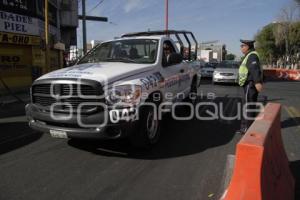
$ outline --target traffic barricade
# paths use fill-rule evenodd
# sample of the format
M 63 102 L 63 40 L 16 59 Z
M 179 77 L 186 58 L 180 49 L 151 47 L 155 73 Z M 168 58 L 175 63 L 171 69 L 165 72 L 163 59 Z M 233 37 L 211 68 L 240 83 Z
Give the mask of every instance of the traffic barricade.
M 269 103 L 256 119 L 250 128 L 237 145 L 234 169 L 232 177 L 229 186 L 221 199 L 228 200 L 294 200 L 294 192 L 295 182 L 289 167 L 289 163 L 284 148 L 281 136 L 281 129 L 280 114 L 281 108 L 280 104 Z
M 300 81 L 300 70 L 296 70 L 282 69 L 264 69 L 264 75 L 267 80 L 283 80 L 296 81 Z

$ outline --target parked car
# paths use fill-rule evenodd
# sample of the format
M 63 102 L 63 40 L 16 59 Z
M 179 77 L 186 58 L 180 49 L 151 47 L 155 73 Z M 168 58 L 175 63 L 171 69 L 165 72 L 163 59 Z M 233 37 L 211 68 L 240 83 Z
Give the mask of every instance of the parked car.
M 201 69 L 201 71 L 202 77 L 207 78 L 211 78 L 213 77 L 213 73 L 215 69 L 216 65 L 217 64 L 211 63 L 206 63 Z
M 213 83 L 238 83 L 238 77 L 239 63 L 234 61 L 223 61 L 217 65 L 215 71 L 214 69 L 213 78 Z

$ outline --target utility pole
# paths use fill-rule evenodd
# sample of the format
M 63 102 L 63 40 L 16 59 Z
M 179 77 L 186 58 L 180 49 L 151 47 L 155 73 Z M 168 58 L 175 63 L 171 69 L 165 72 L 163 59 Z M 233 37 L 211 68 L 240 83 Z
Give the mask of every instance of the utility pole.
M 165 15 L 165 29 L 167 33 L 168 29 L 168 22 L 169 18 L 168 20 L 169 15 L 168 17 L 169 12 L 168 14 L 169 10 L 169 7 L 168 0 L 165 0 L 165 10 L 166 8 Z
M 48 0 L 44 0 L 45 7 L 44 11 L 45 19 L 45 44 L 46 48 L 45 57 L 45 67 L 46 71 L 44 72 L 49 72 L 50 70 L 49 63 L 50 65 L 50 59 L 49 55 L 50 57 L 49 50 L 50 52 L 49 41 L 49 27 L 48 10 Z
M 85 4 L 85 0 L 82 0 L 82 23 L 83 39 L 83 50 L 84 56 L 87 52 L 87 48 L 86 43 L 87 45 L 86 39 L 87 41 L 86 34 L 86 13 Z
M 82 15 L 80 15 L 79 14 L 78 19 L 82 20 L 82 24 L 83 40 L 83 54 L 85 55 L 87 52 L 87 38 L 86 23 L 87 19 L 89 21 L 100 21 L 107 22 L 109 18 L 105 17 L 90 16 L 86 16 L 86 4 L 85 6 L 86 1 L 84 0 L 82 0 Z

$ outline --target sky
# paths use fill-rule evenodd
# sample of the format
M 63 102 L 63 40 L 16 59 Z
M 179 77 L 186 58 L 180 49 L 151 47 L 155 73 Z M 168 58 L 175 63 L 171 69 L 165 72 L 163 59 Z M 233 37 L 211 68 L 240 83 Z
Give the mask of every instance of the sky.
M 228 52 L 241 56 L 239 39 L 253 39 L 256 33 L 266 25 L 277 20 L 282 8 L 291 4 L 294 0 L 169 0 L 169 29 L 182 30 L 188 30 L 193 32 L 199 42 L 217 40 L 226 45 Z M 108 22 L 87 22 L 87 41 L 96 40 L 109 40 L 128 32 L 135 32 L 151 30 L 161 30 L 165 28 L 165 0 L 86 0 L 86 9 L 87 15 L 108 17 Z M 80 20 L 77 31 L 78 41 L 78 45 L 82 46 L 82 25 Z M 81 0 L 79 3 L 79 13 L 81 13 Z M 99 2 L 103 2 L 99 6 L 93 9 Z

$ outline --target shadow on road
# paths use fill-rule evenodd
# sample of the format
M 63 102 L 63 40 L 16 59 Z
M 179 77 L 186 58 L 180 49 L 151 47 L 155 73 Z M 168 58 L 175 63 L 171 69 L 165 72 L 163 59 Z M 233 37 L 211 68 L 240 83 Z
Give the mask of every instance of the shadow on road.
M 235 134 L 235 131 L 239 128 L 240 122 L 237 120 L 227 121 L 217 120 L 203 121 L 196 119 L 185 121 L 175 120 L 170 116 L 166 116 L 163 120 L 163 126 L 160 141 L 157 145 L 150 150 L 146 151 L 141 151 L 133 148 L 127 140 L 109 141 L 98 141 L 76 140 L 73 139 L 68 141 L 69 145 L 95 154 L 109 156 L 119 156 L 140 159 L 149 159 L 149 160 L 170 158 L 190 155 L 205 151 L 207 149 L 227 144 L 231 141 Z M 226 116 L 232 116 L 235 110 L 235 105 L 238 101 L 238 98 L 217 98 L 214 102 L 223 102 Z M 203 114 L 206 109 L 210 110 L 212 109 L 204 106 L 201 110 L 200 108 L 201 116 L 206 116 Z M 181 114 L 185 114 L 186 109 L 182 107 Z
M 41 138 L 42 134 L 43 133 L 39 133 L 35 132 L 29 128 L 27 123 L 22 122 L 20 123 L 10 123 L 0 124 L 0 131 L 1 129 L 0 136 L 0 155 L 14 150 L 20 148 L 33 142 Z
M 264 79 L 265 83 L 269 83 L 267 82 L 274 83 L 278 83 L 282 82 L 286 83 L 291 82 L 298 82 L 300 81 L 291 80 L 277 79 L 268 78 Z
M 290 162 L 290 168 L 294 177 L 295 181 L 295 200 L 300 199 L 300 169 L 299 171 L 300 167 L 300 160 L 296 161 Z
M 222 83 L 219 83 L 215 82 L 214 85 L 220 86 L 223 87 L 221 86 L 225 86 L 229 87 L 228 86 L 234 87 L 238 87 L 240 86 L 236 83 L 224 83 L 226 82 Z
M 118 156 L 135 158 L 140 159 L 151 159 L 149 160 L 177 157 L 195 154 L 217 146 L 224 145 L 231 141 L 235 133 L 235 129 L 224 125 L 220 130 L 217 130 L 219 126 L 206 127 L 204 128 L 200 126 L 201 122 L 195 120 L 192 122 L 185 122 L 175 121 L 170 119 L 165 123 L 159 143 L 150 150 L 148 151 L 144 151 L 138 150 L 131 146 L 127 140 L 109 141 L 100 141 L 76 140 L 72 139 L 68 141 L 68 144 L 74 147 L 100 155 L 111 156 Z M 178 126 L 184 126 L 181 128 Z
M 25 103 L 21 103 L 17 102 L 18 103 L 12 103 L 1 105 L 0 106 L 0 118 L 12 117 L 16 116 L 20 116 L 25 115 Z
M 206 77 L 202 77 L 201 80 L 201 85 L 208 85 L 212 84 L 212 78 Z
M 285 120 L 284 119 L 281 123 L 281 128 L 286 128 L 298 126 L 300 125 L 300 117 L 296 117 L 292 118 L 289 118 Z

